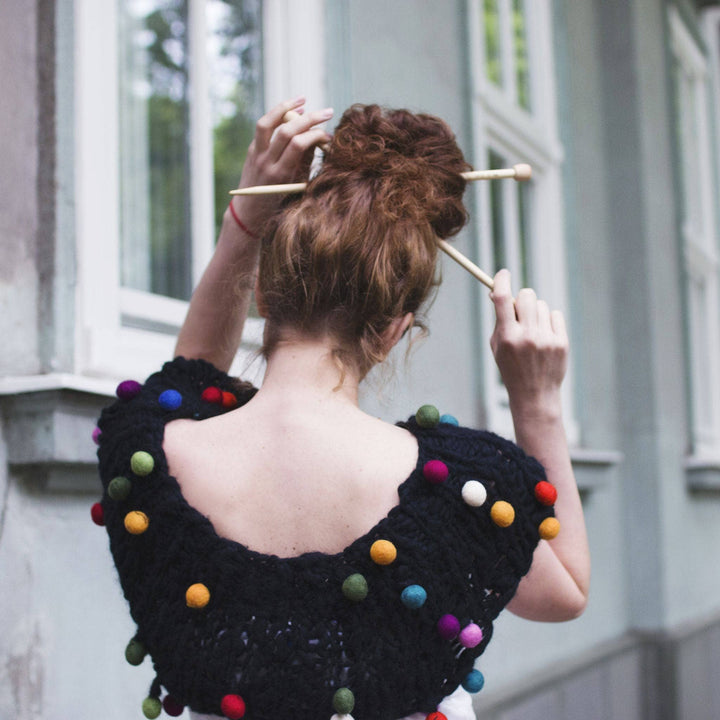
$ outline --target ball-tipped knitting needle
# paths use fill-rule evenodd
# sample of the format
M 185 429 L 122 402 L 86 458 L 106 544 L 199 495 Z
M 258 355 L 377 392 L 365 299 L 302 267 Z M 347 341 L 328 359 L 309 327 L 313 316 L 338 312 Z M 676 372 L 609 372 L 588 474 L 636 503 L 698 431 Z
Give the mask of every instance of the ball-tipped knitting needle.
M 517 164 L 510 168 L 470 171 L 461 173 L 462 177 L 469 181 L 481 180 L 512 179 L 523 181 L 530 179 L 532 172 L 531 166 L 526 164 Z M 230 195 L 254 195 L 277 194 L 286 194 L 302 192 L 306 189 L 308 183 L 289 183 L 285 184 L 262 185 L 243 188 L 230 191 Z

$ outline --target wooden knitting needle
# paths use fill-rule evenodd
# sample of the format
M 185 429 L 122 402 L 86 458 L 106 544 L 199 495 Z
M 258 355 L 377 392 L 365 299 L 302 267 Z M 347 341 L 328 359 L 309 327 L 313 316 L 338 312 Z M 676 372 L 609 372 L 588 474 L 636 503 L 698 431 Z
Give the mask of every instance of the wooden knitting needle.
M 477 279 L 492 291 L 494 288 L 494 282 L 492 278 L 480 268 L 446 241 L 439 238 L 437 242 L 439 248 Z
M 532 172 L 531 166 L 526 164 L 518 164 L 510 168 L 464 172 L 460 174 L 467 181 L 505 179 L 514 179 L 518 181 L 524 181 L 530 179 Z M 230 191 L 230 195 L 254 195 L 277 194 L 286 194 L 302 192 L 306 189 L 308 183 L 290 183 L 286 184 L 260 185 L 243 188 Z

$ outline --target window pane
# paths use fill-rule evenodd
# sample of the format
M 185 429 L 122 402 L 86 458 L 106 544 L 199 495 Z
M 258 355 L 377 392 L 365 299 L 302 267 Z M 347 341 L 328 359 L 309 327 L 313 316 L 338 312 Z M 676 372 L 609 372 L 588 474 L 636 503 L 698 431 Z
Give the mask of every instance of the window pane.
M 118 3 L 120 22 L 120 96 L 121 282 L 123 286 L 183 299 L 189 298 L 191 287 L 189 151 L 187 0 L 122 0 Z
M 495 272 L 508 266 L 508 260 L 506 250 L 506 239 L 504 215 L 503 190 L 503 181 L 491 181 L 489 189 L 492 226 L 492 241 L 494 268 Z M 493 169 L 499 169 L 505 167 L 505 158 L 490 149 L 488 157 L 488 168 Z
M 527 110 L 531 109 L 529 66 L 525 5 L 524 0 L 513 0 L 513 25 L 514 55 L 517 95 L 517 103 L 523 108 Z
M 262 0 L 207 0 L 206 5 L 208 35 L 209 69 L 214 148 L 215 221 L 218 232 L 228 201 L 228 191 L 237 186 L 248 146 L 253 136 L 255 121 L 263 112 L 262 83 Z
M 530 217 L 533 189 L 531 180 L 511 185 L 518 194 L 519 233 L 520 255 L 520 259 L 522 282 L 522 287 L 534 287 L 535 283 L 533 274 L 530 230 L 531 226 Z
M 498 5 L 498 0 L 484 0 L 484 25 L 485 47 L 485 56 L 486 74 L 488 79 L 500 87 L 502 83 L 501 48 L 500 25 L 500 15 Z

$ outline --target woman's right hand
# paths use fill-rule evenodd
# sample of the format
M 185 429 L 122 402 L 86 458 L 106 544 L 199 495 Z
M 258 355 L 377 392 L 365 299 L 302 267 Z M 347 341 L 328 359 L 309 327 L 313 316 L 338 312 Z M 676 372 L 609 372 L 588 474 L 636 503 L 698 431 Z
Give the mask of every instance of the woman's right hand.
M 252 186 L 306 181 L 315 147 L 331 140 L 330 135 L 318 126 L 332 118 L 333 112 L 331 108 L 302 113 L 305 99 L 301 97 L 278 104 L 257 121 L 254 138 L 249 147 L 240 182 L 239 188 Z M 258 196 L 232 196 L 233 209 L 250 230 L 259 232 L 265 219 L 275 211 L 282 201 L 283 195 L 262 195 Z M 293 111 L 293 116 L 287 121 L 283 120 L 289 111 Z

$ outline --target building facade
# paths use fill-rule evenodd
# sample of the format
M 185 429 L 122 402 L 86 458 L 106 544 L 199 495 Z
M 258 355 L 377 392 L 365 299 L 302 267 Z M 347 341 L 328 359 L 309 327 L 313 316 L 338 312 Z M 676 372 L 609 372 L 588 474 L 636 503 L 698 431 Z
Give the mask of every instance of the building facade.
M 615 720 L 709 720 L 720 716 L 720 295 L 719 239 L 720 143 L 720 5 L 687 0 L 152 0 L 21 0 L 0 3 L 0 185 L 0 430 L 0 718 L 136 718 L 152 678 L 149 663 L 131 668 L 122 655 L 134 629 L 111 564 L 105 534 L 90 521 L 89 507 L 99 498 L 92 433 L 96 417 L 126 376 L 141 380 L 170 356 L 192 286 L 212 252 L 216 223 L 234 184 L 258 113 L 282 99 L 304 93 L 314 108 L 372 102 L 434 113 L 447 119 L 474 168 L 503 167 L 526 161 L 535 169 L 530 183 L 476 183 L 467 191 L 473 217 L 455 244 L 489 273 L 502 265 L 567 315 L 573 347 L 565 413 L 590 536 L 594 574 L 589 607 L 580 619 L 564 625 L 538 625 L 504 614 L 480 663 L 487 685 L 474 701 L 479 719 L 504 720 L 545 717 Z M 493 315 L 484 289 L 460 268 L 443 261 L 443 283 L 428 316 L 430 335 L 405 360 L 399 352 L 393 380 L 373 379 L 362 402 L 369 410 L 394 421 L 429 401 L 468 424 L 511 434 L 508 406 L 488 349 Z M 261 377 L 255 354 L 262 321 L 254 318 L 235 366 L 238 373 Z

